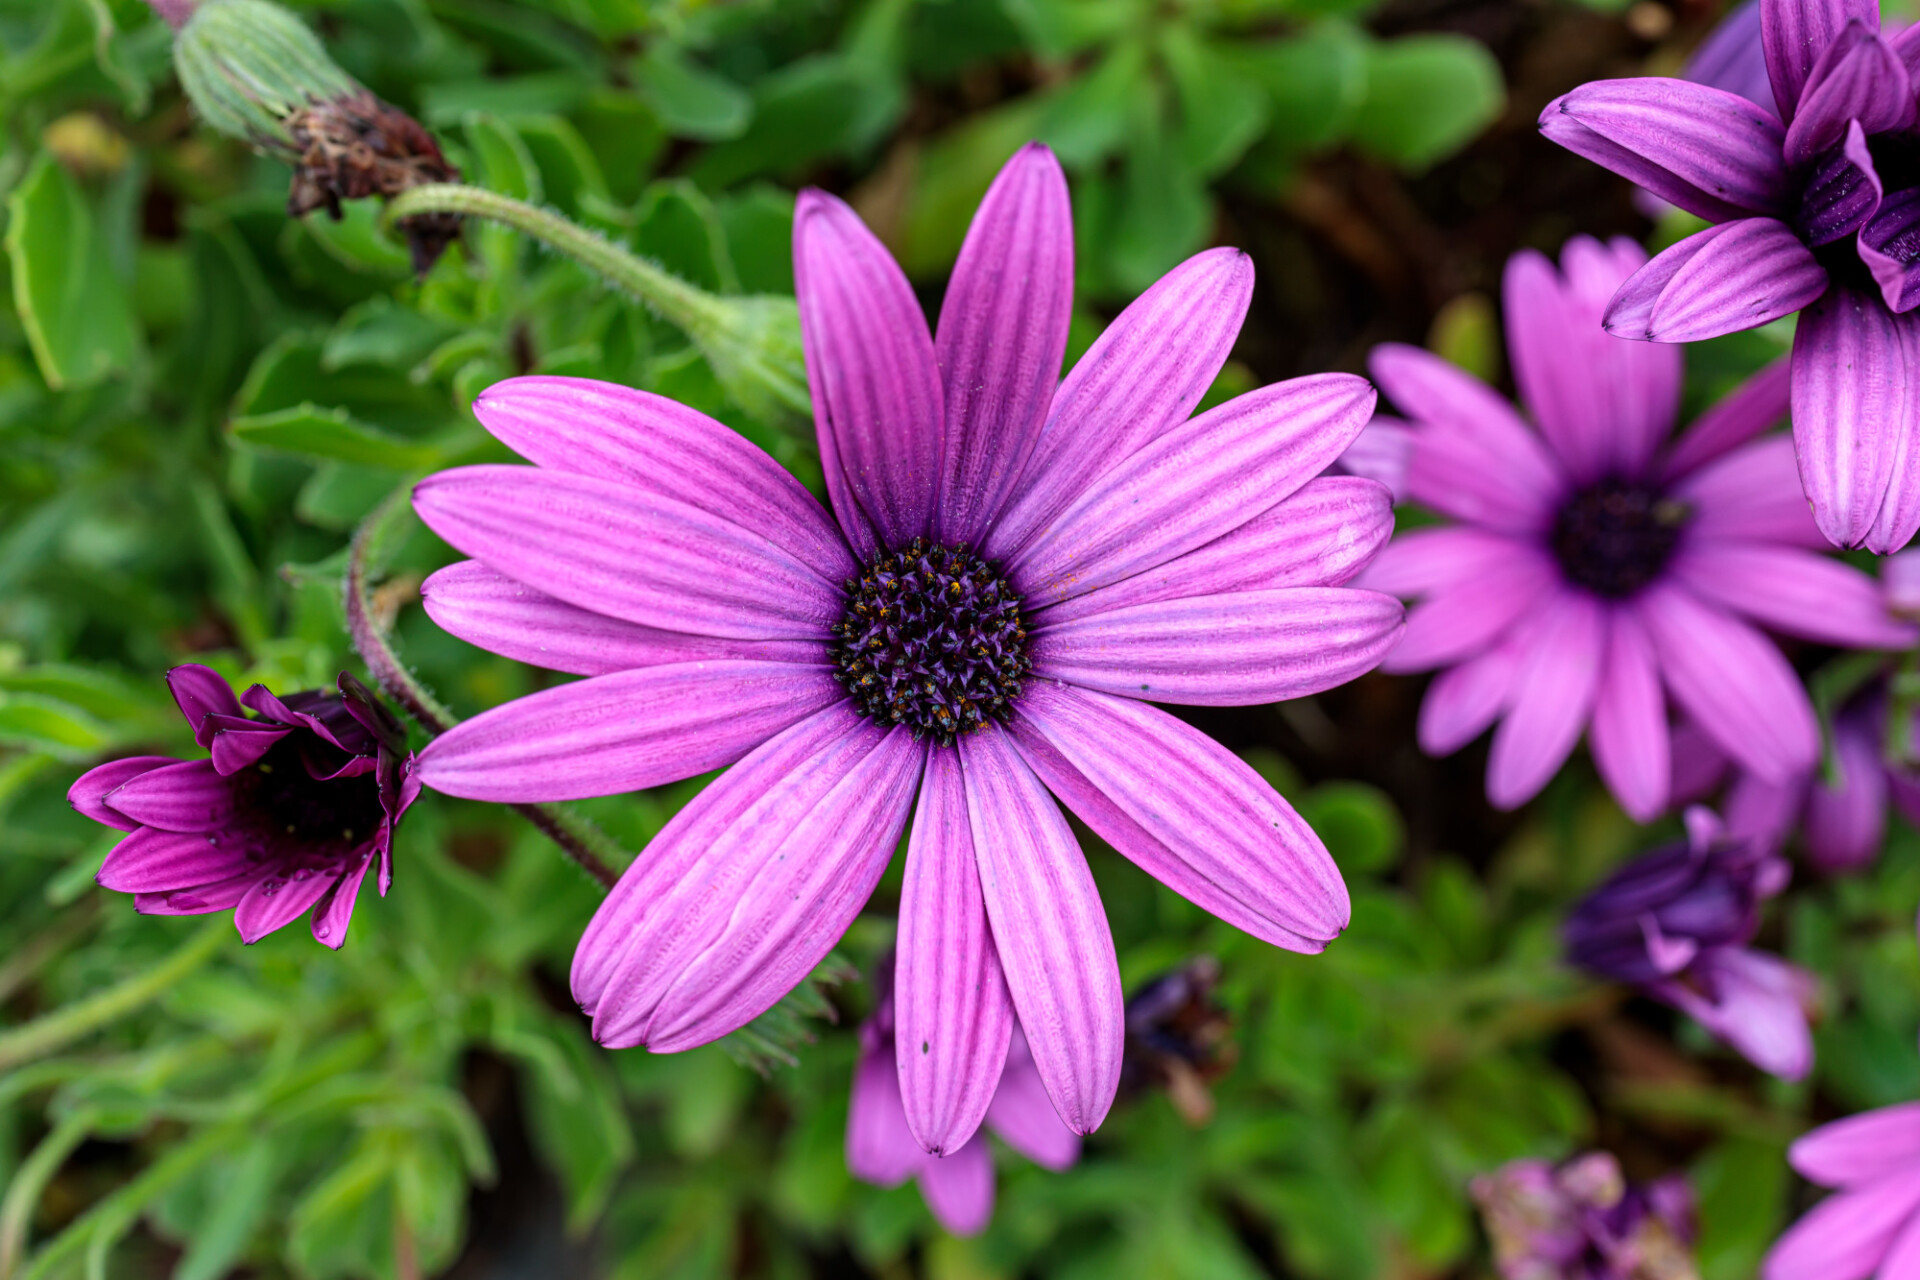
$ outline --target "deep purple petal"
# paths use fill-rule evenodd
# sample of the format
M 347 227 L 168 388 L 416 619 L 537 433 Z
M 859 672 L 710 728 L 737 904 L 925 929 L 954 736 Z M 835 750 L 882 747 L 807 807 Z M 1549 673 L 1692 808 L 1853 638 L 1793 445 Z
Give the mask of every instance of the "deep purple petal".
M 1003 732 L 991 727 L 958 739 L 967 787 L 967 803 L 990 921 L 1014 1003 L 1047 1092 L 1063 1122 L 1078 1134 L 1093 1132 L 1105 1118 L 1117 1091 L 1124 1039 L 1124 1000 L 1110 928 L 1088 866 L 1059 808 Z
M 1249 304 L 1253 283 L 1251 259 L 1237 249 L 1217 248 L 1196 255 L 1165 275 L 1120 314 L 1073 368 L 1053 398 L 1039 439 L 1003 513 L 982 541 L 981 554 L 988 559 L 1006 559 L 1070 503 L 1100 474 L 1187 419 L 1224 365 Z
M 841 581 L 856 567 L 832 518 L 793 476 L 769 455 L 730 428 L 690 408 L 654 394 L 592 379 L 527 375 L 493 384 L 474 401 L 473 410 L 488 431 L 517 453 L 544 468 L 601 479 L 659 494 L 757 531 L 829 582 Z
M 1851 21 L 1858 20 L 1874 31 L 1879 30 L 1879 10 L 1876 0 L 1761 0 L 1763 45 L 1770 79 L 1782 120 L 1793 120 L 1810 73 L 1821 54 Z
M 1631 610 L 1610 610 L 1605 662 L 1597 691 L 1589 734 L 1590 748 L 1600 775 L 1628 815 L 1641 824 L 1650 823 L 1667 807 L 1671 774 L 1670 737 L 1656 660 L 1650 639 Z
M 746 640 L 663 631 L 579 608 L 506 576 L 477 561 L 462 561 L 435 572 L 420 586 L 426 612 L 442 630 L 479 647 L 534 666 L 588 676 L 658 665 L 721 659 L 745 659 L 818 665 L 829 661 L 824 639 Z
M 446 795 L 508 803 L 569 800 L 643 790 L 733 763 L 770 738 L 846 697 L 827 667 L 732 660 L 640 668 L 561 685 L 493 708 L 439 736 L 420 754 L 417 770 L 423 784 Z
M 1539 120 L 1541 130 L 1550 139 L 1637 184 L 1670 203 L 1715 223 L 1753 214 L 1780 215 L 1788 211 L 1791 186 L 1782 158 L 1784 130 L 1779 119 L 1733 92 L 1673 79 L 1645 77 L 1589 82 L 1547 105 Z
M 929 1209 L 946 1230 L 957 1236 L 973 1236 L 985 1229 L 992 1215 L 995 1187 L 990 1149 L 984 1141 L 974 1141 L 961 1148 L 949 1157 L 926 1160 L 918 1170 L 919 1187 Z
M 336 874 L 304 867 L 296 867 L 289 870 L 271 872 L 259 879 L 234 908 L 234 921 L 243 941 L 250 945 L 297 919 L 315 905 L 336 884 Z
M 159 893 L 209 884 L 243 874 L 252 866 L 241 840 L 211 838 L 205 833 L 179 833 L 144 827 L 125 837 L 109 851 L 95 880 L 104 887 L 118 892 Z
M 1157 567 L 1242 526 L 1323 471 L 1369 420 L 1375 397 L 1368 383 L 1351 375 L 1327 374 L 1290 380 L 1241 396 L 1157 438 L 1099 478 L 1007 563 L 1007 573 L 1033 607 L 1043 607 Z
M 1789 1151 L 1789 1162 L 1802 1176 L 1819 1185 L 1837 1188 L 1859 1187 L 1920 1163 L 1920 1102 L 1908 1102 L 1856 1115 L 1815 1128 L 1795 1141 Z
M 119 813 L 106 803 L 105 797 L 128 781 L 150 770 L 179 763 L 175 758 L 160 756 L 136 756 L 108 762 L 97 766 L 81 776 L 71 786 L 68 793 L 69 804 L 80 814 L 102 824 L 124 831 L 134 831 L 141 825 Z
M 744 639 L 797 639 L 817 637 L 841 615 L 840 591 L 750 527 L 682 503 L 612 482 L 529 467 L 484 465 L 440 472 L 421 481 L 414 491 L 414 506 L 427 525 L 457 548 L 510 578 L 536 585 L 570 604 L 654 628 Z
M 1786 136 L 1784 153 L 1789 165 L 1799 165 L 1840 144 L 1853 124 L 1869 135 L 1902 130 L 1913 123 L 1915 111 L 1914 93 L 1897 53 L 1877 33 L 1877 16 L 1871 26 L 1858 18 L 1849 19 L 1814 62 Z
M 1830 1197 L 1806 1214 L 1775 1243 L 1762 1264 L 1762 1280 L 1864 1280 L 1875 1273 L 1898 1236 L 1920 1214 L 1920 1161 L 1910 1161 L 1892 1172 Z
M 1029 690 L 1011 732 L 1021 753 L 1046 785 L 1099 836 L 1154 877 L 1211 913 L 1264 941 L 1298 952 L 1318 952 L 1346 927 L 1351 908 L 1340 872 L 1313 831 L 1251 767 L 1203 734 L 1153 707 L 1070 687 L 1037 684 Z
M 205 722 L 209 716 L 218 715 L 244 717 L 243 708 L 225 679 L 211 669 L 200 664 L 183 664 L 170 670 L 167 675 L 167 683 L 181 711 L 194 731 L 197 744 L 203 748 L 209 747 L 212 735 Z
M 1606 606 L 1583 592 L 1565 589 L 1541 604 L 1542 622 L 1530 639 L 1527 653 L 1517 670 L 1506 713 L 1494 735 L 1487 771 L 1487 795 L 1496 808 L 1511 809 L 1532 798 L 1549 781 L 1577 744 L 1591 712 L 1604 659 L 1607 634 Z
M 1298 588 L 1187 598 L 1126 607 L 1036 630 L 1031 649 L 1036 676 L 1144 700 L 1192 705 L 1253 705 L 1303 696 L 1344 684 L 1376 666 L 1399 638 L 1404 612 L 1399 600 L 1381 593 L 1345 588 Z
M 218 773 L 230 776 L 257 763 L 280 741 L 298 730 L 294 728 L 275 728 L 250 720 L 240 727 L 224 727 L 214 734 L 211 749 L 211 762 Z
M 1672 496 L 1689 505 L 1692 513 L 1685 533 L 1689 542 L 1742 544 L 1769 542 L 1823 550 L 1830 545 L 1815 523 L 1801 486 L 1793 439 L 1776 435 L 1740 447 L 1681 479 Z
M 928 1160 L 908 1128 L 897 1071 L 891 1052 L 862 1052 L 857 1062 L 850 1094 L 845 1156 L 849 1173 L 860 1180 L 886 1187 L 900 1185 Z
M 219 830 L 233 822 L 240 799 L 233 782 L 217 771 L 210 760 L 174 762 L 138 773 L 106 797 L 106 804 L 136 824 L 174 832 L 202 833 Z
M 800 193 L 794 214 L 793 253 L 795 284 L 822 463 L 833 508 L 854 551 L 861 559 L 929 533 L 939 490 L 943 450 L 943 400 L 932 340 L 917 298 L 890 253 L 842 200 L 810 187 Z
M 1605 331 L 1618 337 L 1673 343 L 1698 341 L 1757 327 L 1792 313 L 1818 299 L 1828 289 L 1828 275 L 1796 234 L 1774 218 L 1745 218 L 1712 227 L 1667 249 L 1623 288 L 1606 312 Z
M 1871 223 L 1882 202 L 1885 189 L 1868 142 L 1858 122 L 1849 122 L 1842 146 L 1827 152 L 1809 166 L 1802 180 L 1799 203 L 1792 220 L 1805 242 L 1814 247 L 1829 245 L 1852 236 Z
M 1346 584 L 1385 544 L 1394 527 L 1390 493 L 1379 483 L 1350 476 L 1325 476 L 1308 482 L 1300 491 L 1229 533 L 1164 564 L 1038 612 L 1035 625 L 1050 626 L 1123 607 L 1189 597 L 1300 587 L 1331 587 Z
M 1913 625 L 1894 620 L 1886 611 L 1877 583 L 1859 570 L 1818 553 L 1797 548 L 1723 542 L 1702 542 L 1683 548 L 1670 564 L 1670 572 L 1697 596 L 1779 632 L 1846 648 L 1907 648 L 1920 639 Z
M 940 542 L 976 545 L 1003 506 L 1035 447 L 1059 379 L 1072 311 L 1073 231 L 1067 186 L 1058 161 L 1046 145 L 1032 142 L 1014 155 L 995 180 L 974 217 L 945 293 L 934 342 L 946 412 L 945 456 L 941 497 L 934 524 Z
M 1059 1172 L 1078 1162 L 1082 1139 L 1061 1121 L 1046 1092 L 1023 1033 L 1016 1024 L 1008 1053 L 1006 1066 L 987 1113 L 987 1125 L 1014 1150 L 1046 1168 Z
M 1407 673 L 1447 665 L 1483 651 L 1518 620 L 1545 606 L 1562 576 L 1555 561 L 1536 547 L 1510 542 L 1508 554 L 1469 579 L 1440 588 L 1410 609 L 1405 635 L 1382 665 L 1390 672 Z M 1371 574 L 1361 580 L 1371 586 Z
M 1899 314 L 1920 307 L 1920 188 L 1910 188 L 1896 192 L 1883 200 L 1874 215 L 1860 231 L 1858 249 L 1861 258 L 1867 265 L 1889 309 Z
M 1669 481 L 1676 480 L 1723 456 L 1786 419 L 1790 405 L 1790 360 L 1783 356 L 1764 367 L 1707 409 L 1681 434 L 1661 465 L 1661 477 Z
M 989 924 L 975 856 L 959 754 L 940 747 L 928 753 L 907 856 L 899 913 L 894 990 L 897 1064 L 908 1123 L 920 1147 L 936 1155 L 955 1152 L 971 1138 L 985 1116 L 1001 1076 L 1013 1023 L 1013 1008 Z
M 1769 780 L 1782 781 L 1812 766 L 1819 753 L 1819 735 L 1809 700 L 1793 671 L 1774 644 L 1751 626 L 1672 585 L 1656 584 L 1632 603 L 1654 643 L 1664 684 L 1675 701 L 1728 755 Z
M 315 905 L 310 925 L 315 940 L 335 950 L 341 949 L 345 942 L 359 888 L 375 858 L 370 854 L 340 874 L 326 893 Z
M 1875 527 L 1894 481 L 1895 462 L 1904 457 L 1915 429 L 1915 344 L 1910 325 L 1889 313 L 1877 293 L 1837 287 L 1803 312 L 1795 338 L 1792 360 L 1792 418 L 1802 481 L 1820 529 L 1837 547 L 1869 546 L 1884 553 L 1905 544 L 1915 530 L 1892 528 L 1882 538 Z M 1920 507 L 1915 507 L 1914 522 L 1920 525 Z M 1903 493 L 1920 487 L 1908 481 Z

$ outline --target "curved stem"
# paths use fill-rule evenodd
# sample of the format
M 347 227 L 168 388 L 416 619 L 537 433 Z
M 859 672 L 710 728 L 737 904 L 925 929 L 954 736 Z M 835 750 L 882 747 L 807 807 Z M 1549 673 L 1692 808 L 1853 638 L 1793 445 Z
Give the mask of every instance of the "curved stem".
M 355 533 L 350 546 L 344 586 L 345 607 L 351 641 L 380 688 L 402 706 L 429 734 L 439 735 L 459 721 L 400 660 L 389 638 L 373 616 L 368 564 L 377 557 L 377 547 L 395 534 L 395 527 L 410 515 L 411 482 L 402 484 L 365 519 Z M 611 839 L 595 825 L 548 804 L 510 805 L 564 851 L 577 865 L 604 888 L 611 888 L 619 877 L 609 860 L 622 865 L 628 860 Z

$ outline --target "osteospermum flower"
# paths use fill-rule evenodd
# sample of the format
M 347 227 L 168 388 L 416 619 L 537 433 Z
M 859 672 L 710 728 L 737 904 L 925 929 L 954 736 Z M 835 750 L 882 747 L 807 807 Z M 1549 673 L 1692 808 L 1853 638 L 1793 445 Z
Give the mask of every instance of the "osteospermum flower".
M 344 942 L 360 884 L 377 860 L 381 895 L 391 886 L 393 830 L 419 791 L 401 726 L 354 676 L 341 673 L 337 693 L 315 690 L 277 697 L 258 684 L 237 699 L 223 678 L 205 666 L 188 664 L 168 672 L 169 689 L 210 759 L 190 761 L 148 755 L 113 761 L 91 770 L 75 782 L 68 795 L 76 811 L 130 834 L 113 847 L 96 878 L 105 888 L 134 894 L 138 912 L 183 916 L 231 909 L 244 942 L 251 944 L 311 910 L 314 939 L 337 950 Z
M 1694 341 L 1750 328 L 1802 310 L 1794 341 L 1791 400 L 1800 474 L 1821 532 L 1836 545 L 1892 552 L 1911 540 L 1920 522 L 1920 317 L 1920 140 L 1911 60 L 1920 49 L 1920 27 L 1885 38 L 1875 0 L 1761 0 L 1761 37 L 1777 115 L 1725 88 L 1664 78 L 1599 81 L 1582 86 L 1548 105 L 1539 121 L 1546 136 L 1715 225 L 1662 252 L 1622 286 L 1604 316 L 1608 333 L 1665 342 Z
M 1696 806 L 1686 813 L 1687 839 L 1640 855 L 1616 872 L 1572 910 L 1563 928 L 1569 961 L 1593 974 L 1633 986 L 1689 1015 L 1764 1070 L 1788 1080 L 1801 1079 L 1812 1064 L 1813 1048 L 1807 1018 L 1816 990 L 1812 975 L 1774 956 L 1747 947 L 1760 926 L 1760 903 L 1782 891 L 1790 877 L 1790 867 L 1762 842 L 1729 834 L 1712 812 Z
M 1556 1166 L 1540 1159 L 1520 1159 L 1474 1179 L 1469 1190 L 1479 1206 L 1502 1280 L 1698 1280 L 1691 1247 L 1697 1231 L 1695 1200 L 1690 1186 L 1681 1175 L 1669 1175 L 1646 1185 L 1628 1184 L 1616 1158 L 1609 1152 L 1590 1152 Z
M 1758 774 L 1782 781 L 1812 766 L 1820 746 L 1812 708 L 1791 666 L 1755 625 L 1848 647 L 1906 643 L 1913 631 L 1886 615 L 1870 577 L 1807 548 L 1823 546 L 1794 476 L 1792 443 L 1783 437 L 1754 440 L 1786 411 L 1786 369 L 1774 365 L 1725 398 L 1669 445 L 1682 380 L 1679 349 L 1610 339 L 1597 325 L 1609 296 L 1646 258 L 1630 241 L 1569 241 L 1559 274 L 1542 254 L 1524 251 L 1508 263 L 1503 290 L 1510 362 L 1533 428 L 1480 381 L 1420 349 L 1390 344 L 1373 352 L 1373 376 L 1413 424 L 1383 423 L 1407 435 L 1404 497 L 1458 522 L 1401 536 L 1367 570 L 1361 584 L 1421 599 L 1385 669 L 1406 672 L 1445 668 L 1428 689 L 1419 724 L 1420 745 L 1435 755 L 1457 750 L 1496 722 L 1486 786 L 1493 803 L 1512 808 L 1537 794 L 1586 732 L 1600 774 L 1630 815 L 1648 821 L 1668 804 L 1671 699 L 1730 756 Z
M 896 1061 L 894 1002 L 890 986 L 894 960 L 890 955 L 882 964 L 875 1014 L 860 1029 L 861 1050 L 851 1088 L 846 1143 L 847 1170 L 858 1179 L 888 1188 L 915 1177 L 927 1205 L 944 1227 L 958 1235 L 975 1235 L 989 1223 L 996 1198 L 993 1159 L 987 1140 L 978 1134 L 942 1156 L 924 1151 L 909 1126 Z M 1052 1105 L 1017 1021 L 1013 1027 L 1003 1067 L 986 1112 L 985 1125 L 1017 1152 L 1050 1170 L 1061 1171 L 1078 1162 L 1081 1138 L 1063 1124 Z
M 1210 250 L 1178 267 L 1126 310 L 1059 384 L 1072 281 L 1070 208 L 1058 162 L 1036 145 L 1009 162 L 975 216 L 932 336 L 903 274 L 847 205 L 816 190 L 800 195 L 794 230 L 797 293 L 831 515 L 771 459 L 722 425 L 654 395 L 556 377 L 511 379 L 475 402 L 482 423 L 538 467 L 476 466 L 430 476 L 414 495 L 425 522 L 474 560 L 434 575 L 426 607 L 445 629 L 502 654 L 592 677 L 488 711 L 439 738 L 421 756 L 428 786 L 490 800 L 558 799 L 632 791 L 734 764 L 674 818 L 622 878 L 580 941 L 571 983 L 602 1044 L 672 1051 L 708 1042 L 760 1014 L 812 969 L 860 910 L 913 815 L 901 911 L 897 1005 L 902 1089 L 912 1130 L 929 1151 L 957 1150 L 985 1115 L 1018 1014 L 1049 1093 L 1069 1127 L 1089 1132 L 1107 1112 L 1121 1064 L 1122 995 L 1112 942 L 1091 874 L 1049 789 L 1111 845 L 1191 900 L 1269 943 L 1317 952 L 1345 926 L 1349 903 L 1337 870 L 1314 834 L 1247 764 L 1150 703 L 1260 704 L 1332 687 L 1372 667 L 1399 633 L 1400 605 L 1388 596 L 1343 587 L 1390 531 L 1388 494 L 1365 479 L 1315 477 L 1360 429 L 1374 398 L 1363 380 L 1337 375 L 1295 379 L 1187 418 L 1223 363 L 1248 301 L 1252 272 L 1238 251 Z
M 1908 1102 L 1856 1115 L 1816 1128 L 1792 1143 L 1788 1155 L 1791 1166 L 1812 1182 L 1837 1192 L 1806 1214 L 1778 1240 L 1763 1261 L 1762 1280 L 1902 1280 L 1920 1270 L 1920 1102 Z

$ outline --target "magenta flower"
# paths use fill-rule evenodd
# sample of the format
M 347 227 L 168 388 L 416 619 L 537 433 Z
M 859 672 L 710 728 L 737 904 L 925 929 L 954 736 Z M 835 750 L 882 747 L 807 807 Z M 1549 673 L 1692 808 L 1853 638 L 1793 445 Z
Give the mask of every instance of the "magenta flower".
M 1786 411 L 1785 367 L 1765 369 L 1670 443 L 1682 380 L 1679 349 L 1610 339 L 1597 325 L 1608 296 L 1645 258 L 1631 242 L 1575 238 L 1564 249 L 1561 273 L 1540 253 L 1518 253 L 1506 267 L 1504 298 L 1511 367 L 1537 432 L 1484 384 L 1425 351 L 1395 344 L 1376 348 L 1370 365 L 1378 384 L 1414 422 L 1383 424 L 1409 435 L 1404 497 L 1458 522 L 1402 535 L 1367 570 L 1360 584 L 1424 601 L 1412 610 L 1403 640 L 1383 665 L 1399 673 L 1444 668 L 1425 695 L 1418 736 L 1428 753 L 1448 754 L 1496 722 L 1486 786 L 1493 803 L 1511 809 L 1538 793 L 1586 732 L 1600 774 L 1628 813 L 1645 822 L 1667 807 L 1670 769 L 1669 698 L 1745 768 L 1781 781 L 1812 765 L 1820 745 L 1811 704 L 1788 662 L 1755 625 L 1848 647 L 1905 644 L 1914 632 L 1886 615 L 1870 577 L 1806 548 L 1823 546 L 1793 473 L 1792 443 L 1783 437 L 1754 440 Z
M 1899 1280 L 1920 1272 L 1920 1102 L 1910 1102 L 1860 1114 L 1817 1128 L 1799 1138 L 1789 1150 L 1790 1164 L 1808 1180 L 1837 1191 L 1799 1220 L 1775 1244 L 1762 1264 L 1762 1280 L 1865 1280 L 1870 1276 Z
M 1874 0 L 1761 0 L 1761 39 L 1778 115 L 1724 88 L 1652 77 L 1589 83 L 1549 104 L 1539 121 L 1546 136 L 1715 225 L 1662 252 L 1620 288 L 1605 312 L 1606 331 L 1624 337 L 1683 343 L 1731 333 L 1803 310 L 1794 341 L 1791 396 L 1800 474 L 1820 531 L 1836 545 L 1890 552 L 1906 544 L 1920 527 L 1920 318 L 1920 141 L 1910 60 L 1920 51 L 1920 30 L 1883 37 Z
M 846 1165 L 854 1177 L 886 1188 L 916 1177 L 926 1204 L 943 1226 L 956 1235 L 976 1235 L 990 1220 L 995 1198 L 993 1160 L 987 1141 L 977 1134 L 942 1156 L 925 1151 L 910 1127 L 896 1061 L 894 1002 L 889 979 L 880 994 L 873 1017 L 860 1028 L 861 1052 L 852 1082 L 846 1140 Z M 1013 1027 L 1004 1063 L 985 1115 L 985 1124 L 1013 1149 L 1052 1171 L 1064 1170 L 1079 1160 L 1081 1139 L 1056 1113 L 1017 1020 Z M 880 971 L 891 976 L 894 963 L 889 955 Z
M 602 1044 L 679 1051 L 719 1037 L 767 1009 L 821 960 L 870 895 L 911 815 L 896 996 L 901 1080 L 910 1126 L 927 1151 L 957 1151 L 987 1112 L 1018 1014 L 1051 1099 L 1077 1133 L 1097 1127 L 1112 1100 L 1121 1063 L 1122 995 L 1112 942 L 1091 874 L 1050 791 L 1114 847 L 1194 902 L 1271 944 L 1317 952 L 1346 925 L 1348 895 L 1320 840 L 1247 764 L 1149 703 L 1267 703 L 1336 686 L 1375 665 L 1402 627 L 1398 601 L 1345 586 L 1391 530 L 1388 494 L 1360 478 L 1315 478 L 1361 429 L 1374 397 L 1362 379 L 1328 374 L 1265 388 L 1187 420 L 1226 357 L 1250 296 L 1251 268 L 1236 250 L 1201 253 L 1157 283 L 1057 383 L 1071 307 L 1071 223 L 1064 178 L 1050 151 L 1034 145 L 1008 163 L 979 209 L 948 288 L 936 337 L 893 259 L 846 205 L 815 190 L 800 195 L 794 233 L 797 290 L 831 515 L 770 458 L 718 423 L 654 395 L 578 380 L 521 377 L 491 388 L 475 405 L 485 426 L 537 467 L 472 466 L 429 477 L 414 495 L 424 521 L 473 560 L 433 576 L 426 606 L 443 628 L 500 654 L 591 677 L 490 710 L 436 740 L 421 756 L 428 786 L 487 800 L 550 800 L 633 791 L 734 764 L 666 826 L 609 896 L 577 948 L 571 983 Z
M 1628 1184 L 1616 1158 L 1608 1152 L 1590 1152 L 1557 1166 L 1538 1159 L 1517 1160 L 1473 1180 L 1469 1189 L 1479 1207 L 1502 1280 L 1677 1280 L 1696 1275 L 1691 1247 L 1697 1231 L 1695 1198 L 1684 1176 L 1670 1175 L 1643 1186 Z
M 1762 1069 L 1788 1080 L 1799 1080 L 1812 1065 L 1813 1049 L 1807 1018 L 1817 989 L 1813 977 L 1783 960 L 1747 947 L 1760 926 L 1760 903 L 1781 892 L 1791 875 L 1787 864 L 1758 841 L 1730 836 L 1711 812 L 1696 806 L 1686 814 L 1688 839 L 1636 857 L 1574 907 L 1563 929 L 1569 961 L 1597 976 L 1632 985 L 1691 1016 Z
M 168 683 L 199 744 L 212 758 L 192 762 L 152 756 L 111 761 L 84 774 L 69 790 L 69 802 L 83 815 L 131 834 L 113 846 L 96 879 L 109 890 L 133 893 L 138 912 L 182 916 L 232 909 L 242 939 L 250 945 L 312 909 L 312 936 L 334 950 L 343 945 L 361 881 L 377 858 L 382 896 L 390 886 L 393 830 L 419 791 L 403 729 L 358 680 L 342 672 L 336 693 L 309 690 L 280 699 L 258 684 L 237 700 L 223 678 L 207 667 L 189 664 L 169 671 Z

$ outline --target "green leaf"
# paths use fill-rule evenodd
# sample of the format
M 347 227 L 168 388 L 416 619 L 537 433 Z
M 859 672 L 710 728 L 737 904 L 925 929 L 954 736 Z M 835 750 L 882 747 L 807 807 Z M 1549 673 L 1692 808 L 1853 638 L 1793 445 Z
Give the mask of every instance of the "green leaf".
M 556 115 L 543 115 L 516 121 L 515 127 L 537 165 L 549 202 L 571 212 L 578 213 L 586 196 L 605 201 L 608 197 L 608 188 L 596 158 L 578 132 L 566 119 Z
M 472 177 L 489 189 L 531 203 L 540 204 L 544 199 L 539 168 L 521 135 L 499 117 L 489 113 L 475 111 L 465 115 L 462 127 L 467 142 L 479 163 L 479 172 Z
M 239 1260 L 269 1206 L 277 1175 L 277 1139 L 257 1138 L 247 1145 L 225 1173 L 219 1193 L 214 1199 L 212 1210 L 193 1237 L 173 1273 L 173 1280 L 218 1280 L 227 1275 Z
M 680 50 L 665 42 L 654 42 L 635 63 L 639 92 L 670 134 L 705 141 L 717 141 L 740 137 L 753 118 L 753 100 L 749 93 L 732 82 L 689 61 Z
M 12 270 L 14 303 L 43 377 L 55 389 L 86 386 L 126 371 L 134 361 L 139 341 L 127 288 L 114 272 L 105 242 L 81 186 L 47 153 L 42 152 L 8 202 L 9 220 L 6 248 Z
M 1183 25 L 1169 28 L 1161 49 L 1174 86 L 1179 118 L 1177 148 L 1189 169 L 1209 178 L 1232 165 L 1265 128 L 1270 103 L 1258 84 L 1236 72 L 1230 60 Z
M 1700 1234 L 1696 1252 L 1704 1280 L 1737 1280 L 1757 1274 L 1759 1261 L 1780 1230 L 1789 1179 L 1785 1151 L 1777 1144 L 1750 1138 L 1733 1138 L 1711 1149 L 1694 1169 L 1693 1182 L 1699 1196 Z
M 285 410 L 236 418 L 229 424 L 228 431 L 238 442 L 317 458 L 400 471 L 420 469 L 433 465 L 442 455 L 434 446 L 403 440 L 356 421 L 345 409 L 323 408 L 307 402 Z
M 1499 116 L 1504 106 L 1504 88 L 1498 63 L 1484 46 L 1466 37 L 1447 34 L 1421 34 L 1376 44 L 1368 51 L 1368 95 L 1352 121 L 1352 138 L 1359 148 L 1413 171 L 1424 169 L 1468 143 Z
M 1404 831 L 1399 815 L 1389 798 L 1375 787 L 1359 782 L 1330 782 L 1315 788 L 1297 801 L 1299 813 L 1318 834 L 1343 871 L 1377 873 L 1388 870 L 1398 859 L 1404 845 Z
M 1327 21 L 1300 34 L 1260 43 L 1246 43 L 1228 50 L 1228 57 L 1240 72 L 1266 91 L 1270 104 L 1267 133 L 1261 150 L 1289 154 L 1304 153 L 1337 143 L 1367 96 L 1369 38 L 1345 22 Z

